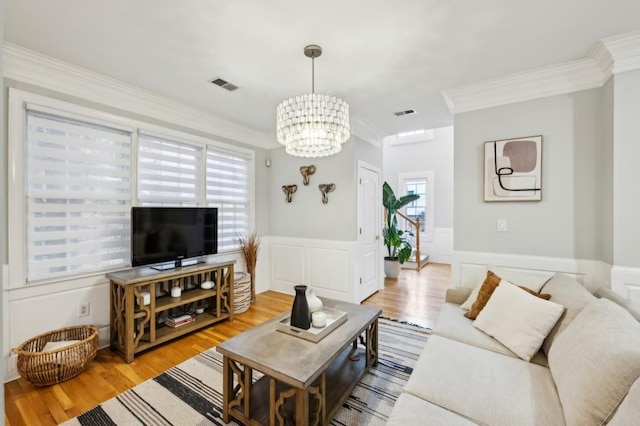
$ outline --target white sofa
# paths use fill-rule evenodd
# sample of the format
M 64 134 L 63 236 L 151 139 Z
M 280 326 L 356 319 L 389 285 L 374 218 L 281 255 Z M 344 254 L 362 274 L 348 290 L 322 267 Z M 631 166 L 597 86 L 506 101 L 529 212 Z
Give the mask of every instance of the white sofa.
M 527 363 L 496 340 L 473 326 L 473 321 L 464 317 L 460 305 L 471 293 L 466 289 L 448 290 L 447 299 L 432 334 L 390 416 L 389 425 L 583 425 L 640 425 L 640 317 L 608 299 L 616 299 L 609 290 L 597 292 L 602 298 L 592 295 L 576 279 L 556 273 L 539 292 L 551 294 L 550 301 L 564 306 L 564 312 L 544 341 L 538 353 Z

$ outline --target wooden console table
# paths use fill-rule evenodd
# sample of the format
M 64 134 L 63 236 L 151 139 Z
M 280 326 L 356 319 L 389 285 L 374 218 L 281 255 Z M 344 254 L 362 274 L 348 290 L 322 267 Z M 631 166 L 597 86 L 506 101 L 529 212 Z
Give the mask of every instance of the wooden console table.
M 218 263 L 204 263 L 162 271 L 145 267 L 112 273 L 107 275 L 110 281 L 110 348 L 122 353 L 127 363 L 132 362 L 135 354 L 190 332 L 227 319 L 233 320 L 233 301 L 234 261 Z M 204 313 L 195 316 L 195 321 L 174 328 L 164 325 L 164 318 L 197 309 L 204 308 Z M 178 297 L 170 297 L 171 288 L 180 286 L 182 294 Z M 213 281 L 212 289 L 201 289 L 201 284 L 206 281 Z M 143 292 L 149 292 L 148 304 L 145 306 Z

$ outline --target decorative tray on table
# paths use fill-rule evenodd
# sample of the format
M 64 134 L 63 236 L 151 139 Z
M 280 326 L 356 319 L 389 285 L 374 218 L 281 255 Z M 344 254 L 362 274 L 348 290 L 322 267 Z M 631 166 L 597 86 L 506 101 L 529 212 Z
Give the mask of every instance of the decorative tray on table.
M 322 310 L 326 315 L 327 319 L 325 328 L 317 328 L 312 326 L 307 330 L 301 329 L 290 325 L 290 314 L 276 323 L 276 329 L 281 332 L 288 334 L 317 343 L 342 324 L 347 320 L 347 313 L 345 312 L 328 308 L 323 308 Z

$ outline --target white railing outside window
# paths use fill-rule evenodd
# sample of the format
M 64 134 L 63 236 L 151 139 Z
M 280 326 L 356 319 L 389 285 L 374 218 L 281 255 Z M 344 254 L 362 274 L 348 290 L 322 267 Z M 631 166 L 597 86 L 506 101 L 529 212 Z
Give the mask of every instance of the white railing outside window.
M 131 178 L 131 134 L 123 131 L 59 116 L 27 110 L 26 151 L 26 247 L 27 251 L 26 274 L 27 282 L 31 281 L 112 269 L 125 266 L 130 262 L 129 242 L 130 238 Z

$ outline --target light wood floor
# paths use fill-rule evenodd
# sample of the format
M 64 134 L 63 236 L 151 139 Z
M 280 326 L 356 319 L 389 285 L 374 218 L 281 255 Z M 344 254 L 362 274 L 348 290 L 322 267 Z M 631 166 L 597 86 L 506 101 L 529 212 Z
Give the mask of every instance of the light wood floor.
M 74 417 L 134 386 L 254 326 L 290 309 L 294 297 L 272 291 L 268 291 L 257 295 L 256 301 L 247 312 L 236 316 L 234 322 L 227 322 L 190 334 L 170 343 L 153 349 L 136 356 L 131 364 L 124 363 L 120 355 L 103 348 L 82 374 L 61 384 L 45 387 L 33 387 L 24 378 L 5 384 L 5 425 L 17 426 L 54 425 Z M 420 271 L 403 270 L 398 280 L 385 280 L 385 289 L 371 296 L 363 304 L 379 306 L 383 309 L 383 316 L 429 327 L 433 327 L 440 308 L 444 302 L 444 294 L 451 282 L 450 265 L 429 264 Z

